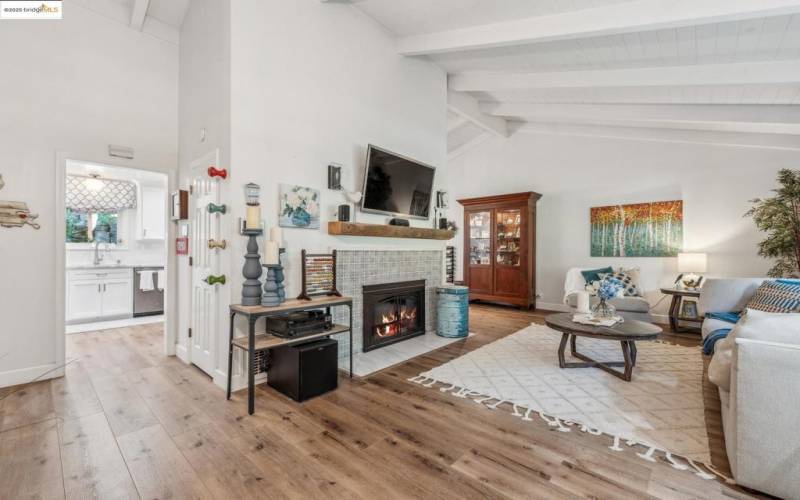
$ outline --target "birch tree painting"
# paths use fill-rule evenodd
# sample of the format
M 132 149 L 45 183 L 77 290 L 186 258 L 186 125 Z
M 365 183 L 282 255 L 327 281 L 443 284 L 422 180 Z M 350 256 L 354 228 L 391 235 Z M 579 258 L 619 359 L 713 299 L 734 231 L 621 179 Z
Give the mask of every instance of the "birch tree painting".
M 681 200 L 598 207 L 590 208 L 591 234 L 591 257 L 674 257 L 681 251 L 683 239 L 683 205 Z

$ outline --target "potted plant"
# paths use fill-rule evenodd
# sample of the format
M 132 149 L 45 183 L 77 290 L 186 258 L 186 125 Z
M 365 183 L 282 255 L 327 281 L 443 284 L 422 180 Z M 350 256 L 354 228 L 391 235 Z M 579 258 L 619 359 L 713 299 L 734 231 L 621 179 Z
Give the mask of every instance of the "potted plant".
M 767 233 L 767 237 L 758 244 L 758 254 L 765 258 L 775 259 L 775 265 L 766 273 L 771 277 L 800 277 L 800 170 L 783 169 L 779 171 L 777 179 L 780 186 L 773 190 L 775 196 L 763 199 L 759 198 L 751 200 L 752 207 L 744 216 L 752 217 L 758 229 Z

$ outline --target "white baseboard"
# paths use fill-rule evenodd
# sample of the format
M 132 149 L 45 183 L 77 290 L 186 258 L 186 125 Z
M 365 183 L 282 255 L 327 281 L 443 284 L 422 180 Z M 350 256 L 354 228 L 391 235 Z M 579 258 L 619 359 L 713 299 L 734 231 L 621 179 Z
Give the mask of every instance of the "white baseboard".
M 64 375 L 64 369 L 59 367 L 55 362 L 50 364 L 42 365 L 14 370 L 0 372 L 0 387 L 6 387 L 29 383 L 35 379 L 38 381 L 61 377 Z
M 181 344 L 176 344 L 175 349 L 175 355 L 182 361 L 187 364 L 191 363 L 190 362 L 189 354 L 188 350 L 186 346 Z
M 548 311 L 565 312 L 569 312 L 571 309 L 566 304 L 560 303 L 550 303 L 538 301 L 536 303 L 536 310 L 540 309 Z

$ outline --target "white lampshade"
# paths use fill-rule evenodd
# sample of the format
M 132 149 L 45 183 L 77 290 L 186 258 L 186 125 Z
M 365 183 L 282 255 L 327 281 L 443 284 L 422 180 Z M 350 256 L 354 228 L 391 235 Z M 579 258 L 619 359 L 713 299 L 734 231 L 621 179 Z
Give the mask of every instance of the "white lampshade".
M 682 273 L 702 273 L 706 272 L 707 266 L 707 253 L 678 253 L 678 271 Z

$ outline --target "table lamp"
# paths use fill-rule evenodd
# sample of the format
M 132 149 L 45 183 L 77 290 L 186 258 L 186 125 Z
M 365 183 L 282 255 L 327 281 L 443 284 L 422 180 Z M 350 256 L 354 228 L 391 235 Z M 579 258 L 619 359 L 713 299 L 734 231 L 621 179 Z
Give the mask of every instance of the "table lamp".
M 701 285 L 704 278 L 697 273 L 705 273 L 707 268 L 707 253 L 678 253 L 678 270 L 681 273 L 675 281 L 681 283 L 685 289 L 698 289 Z

